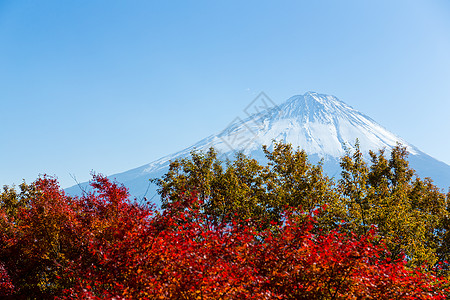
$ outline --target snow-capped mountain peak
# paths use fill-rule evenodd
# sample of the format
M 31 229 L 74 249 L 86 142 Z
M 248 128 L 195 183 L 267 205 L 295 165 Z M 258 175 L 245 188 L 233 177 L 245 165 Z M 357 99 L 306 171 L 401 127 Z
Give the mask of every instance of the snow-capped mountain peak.
M 148 179 L 160 177 L 167 172 L 170 161 L 188 156 L 193 149 L 204 151 L 211 147 L 215 148 L 220 154 L 232 159 L 235 151 L 241 151 L 250 156 L 264 162 L 264 156 L 261 145 L 267 145 L 270 150 L 274 140 L 292 144 L 294 148 L 298 147 L 306 151 L 310 160 L 314 163 L 322 159 L 324 171 L 330 176 L 339 176 L 340 172 L 339 161 L 347 149 L 352 149 L 358 138 L 361 150 L 365 155 L 371 150 L 376 151 L 383 148 L 388 152 L 399 142 L 405 146 L 410 154 L 409 159 L 412 166 L 421 177 L 431 177 L 438 186 L 447 188 L 450 184 L 450 166 L 427 155 L 400 137 L 389 131 L 370 118 L 333 96 L 312 92 L 308 92 L 303 95 L 293 96 L 280 105 L 267 106 L 268 101 L 263 100 L 263 111 L 254 100 L 256 113 L 250 114 L 245 118 L 238 117 L 222 131 L 206 138 L 179 152 L 166 156 L 141 167 L 118 174 L 110 176 L 125 184 L 129 188 L 132 195 L 140 198 L 144 196 L 150 197 L 155 194 L 156 187 L 150 185 Z M 75 186 L 65 191 L 75 194 L 80 190 Z
M 335 158 L 344 155 L 346 148 L 352 148 L 358 138 L 363 152 L 368 152 L 369 150 L 385 148 L 389 151 L 398 142 L 404 144 L 412 154 L 416 154 L 417 149 L 398 136 L 390 132 L 368 117 L 333 96 L 310 92 L 303 95 L 293 96 L 283 103 L 257 115 L 251 116 L 241 122 L 236 122 L 228 127 L 225 131 L 214 137 L 209 142 L 223 152 L 234 150 L 241 150 L 248 154 L 258 149 L 263 145 L 272 145 L 272 140 L 290 142 L 293 146 L 303 148 L 309 155 L 316 154 L 326 159 L 329 155 Z M 224 143 L 225 137 L 236 136 L 237 134 L 241 140 L 248 140 L 251 142 L 238 144 Z M 196 148 L 203 149 L 202 145 L 197 143 Z M 230 146 L 227 151 L 223 144 Z

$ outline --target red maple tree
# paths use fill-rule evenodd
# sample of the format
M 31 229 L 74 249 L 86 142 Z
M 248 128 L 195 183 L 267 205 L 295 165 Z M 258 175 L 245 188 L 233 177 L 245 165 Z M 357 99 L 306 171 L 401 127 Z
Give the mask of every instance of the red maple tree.
M 93 191 L 74 198 L 65 195 L 55 180 L 47 177 L 40 178 L 21 195 L 5 194 L 1 208 L 0 223 L 2 230 L 0 241 L 0 261 L 4 267 L 0 269 L 0 293 L 16 295 L 38 295 L 63 299 L 85 298 L 96 299 L 338 299 L 445 299 L 445 280 L 422 268 L 408 269 L 405 259 L 390 262 L 388 253 L 374 230 L 363 236 L 343 234 L 338 228 L 324 233 L 317 230 L 313 216 L 291 208 L 281 221 L 263 229 L 250 220 L 243 222 L 231 216 L 226 224 L 214 222 L 195 208 L 198 200 L 186 195 L 182 210 L 176 206 L 159 212 L 150 204 L 140 205 L 129 199 L 127 189 L 97 174 L 92 182 Z

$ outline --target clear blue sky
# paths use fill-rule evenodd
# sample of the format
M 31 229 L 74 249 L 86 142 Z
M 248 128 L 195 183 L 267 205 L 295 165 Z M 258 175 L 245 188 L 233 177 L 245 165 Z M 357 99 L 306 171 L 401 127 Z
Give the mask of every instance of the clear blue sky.
M 262 90 L 279 104 L 292 95 L 313 91 L 334 95 L 371 117 L 387 128 L 436 158 L 450 164 L 450 4 L 449 0 L 361 1 L 320 1 L 120 1 L 0 0 L 0 185 L 33 181 L 41 173 L 56 175 L 64 188 L 75 184 L 69 174 L 74 174 L 79 181 L 89 180 L 91 169 L 109 175 L 139 166 L 186 147 L 208 135 L 220 131 L 236 116 L 242 116 L 242 109 Z

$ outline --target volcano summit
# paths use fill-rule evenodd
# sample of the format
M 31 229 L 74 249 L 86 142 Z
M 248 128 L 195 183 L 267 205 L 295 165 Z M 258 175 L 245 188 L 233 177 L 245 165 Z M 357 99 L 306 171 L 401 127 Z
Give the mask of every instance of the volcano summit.
M 339 161 L 348 149 L 352 150 L 357 139 L 367 160 L 369 150 L 385 149 L 387 153 L 400 142 L 409 152 L 409 159 L 411 167 L 415 169 L 420 177 L 431 177 L 436 185 L 441 188 L 448 188 L 450 184 L 450 166 L 426 154 L 400 137 L 389 131 L 367 116 L 349 106 L 334 96 L 320 94 L 313 92 L 308 92 L 303 95 L 295 95 L 280 105 L 268 105 L 270 99 L 265 94 L 261 93 L 253 104 L 257 111 L 243 119 L 237 118 L 221 132 L 208 137 L 179 152 L 161 158 L 143 166 L 121 173 L 109 176 L 128 187 L 132 196 L 139 198 L 145 197 L 150 198 L 156 193 L 156 186 L 149 183 L 149 179 L 162 176 L 168 169 L 170 161 L 189 156 L 190 152 L 194 150 L 204 151 L 213 146 L 223 158 L 227 157 L 232 159 L 235 152 L 240 151 L 264 163 L 265 159 L 262 149 L 262 145 L 267 145 L 270 151 L 274 140 L 292 144 L 294 148 L 298 147 L 305 150 L 311 162 L 315 163 L 323 159 L 323 170 L 331 177 L 338 177 L 340 173 Z M 65 190 L 71 194 L 77 194 L 80 190 L 78 185 Z

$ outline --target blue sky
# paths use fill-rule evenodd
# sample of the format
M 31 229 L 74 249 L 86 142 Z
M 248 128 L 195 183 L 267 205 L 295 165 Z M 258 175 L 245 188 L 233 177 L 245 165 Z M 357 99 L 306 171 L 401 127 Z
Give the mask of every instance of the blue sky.
M 313 91 L 334 95 L 436 158 L 450 164 L 450 4 L 448 0 L 399 1 L 320 1 L 118 1 L 0 0 L 0 185 L 33 181 L 40 174 L 56 175 L 64 188 L 73 185 L 72 173 L 80 181 L 89 180 L 91 170 L 109 175 L 136 167 L 182 149 L 209 135 L 220 131 L 246 107 L 261 90 L 279 104 L 293 95 Z

